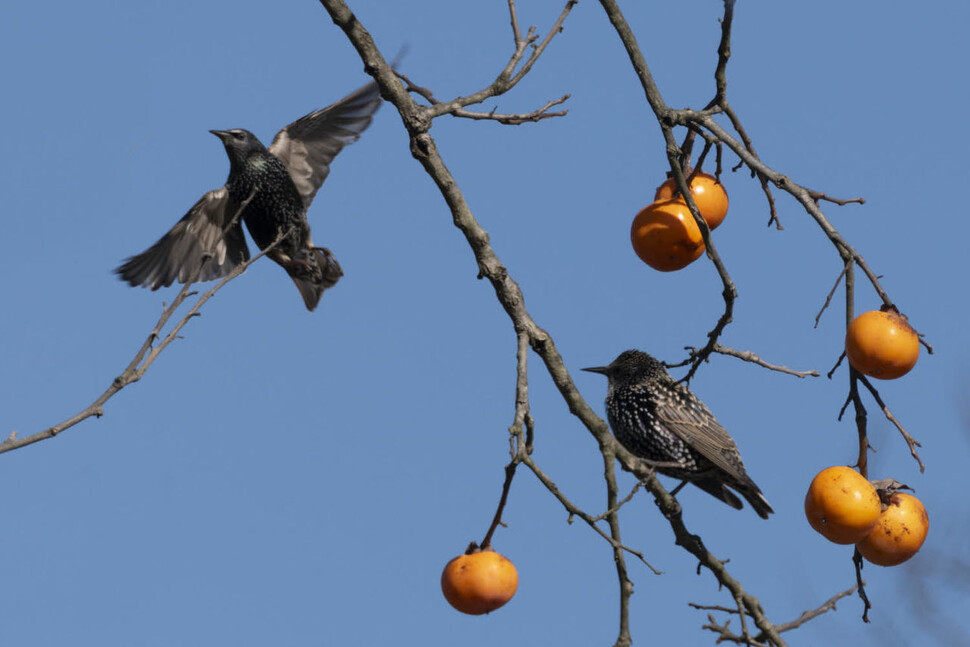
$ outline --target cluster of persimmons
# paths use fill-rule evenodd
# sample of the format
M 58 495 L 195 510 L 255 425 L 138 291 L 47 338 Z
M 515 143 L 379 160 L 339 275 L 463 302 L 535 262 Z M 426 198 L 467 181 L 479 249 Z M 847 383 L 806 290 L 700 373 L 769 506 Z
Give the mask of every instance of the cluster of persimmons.
M 861 555 L 871 563 L 883 566 L 893 566 L 904 562 L 917 553 L 927 536 L 929 524 L 925 507 L 915 496 L 898 491 L 900 487 L 893 479 L 872 483 L 855 470 L 845 466 L 833 466 L 822 471 L 812 481 L 805 499 L 805 512 L 811 526 L 830 541 L 839 544 L 855 544 Z M 845 350 L 850 365 L 862 374 L 879 379 L 896 379 L 908 373 L 916 364 L 919 354 L 919 338 L 904 316 L 888 306 L 881 310 L 865 312 L 851 321 L 846 333 Z
M 690 212 L 684 198 L 677 193 L 675 179 L 669 178 L 658 187 L 653 203 L 642 209 L 635 217 L 631 229 L 631 239 L 634 250 L 641 260 L 654 269 L 666 272 L 682 269 L 700 257 L 705 252 L 705 245 L 700 228 Z M 722 184 L 714 176 L 698 171 L 690 181 L 691 194 L 701 216 L 712 232 L 725 220 L 729 205 L 728 196 Z
M 855 544 L 862 556 L 872 563 L 882 566 L 898 565 L 915 555 L 922 545 L 928 532 L 928 519 L 924 506 L 914 495 L 895 491 L 893 484 L 879 490 L 856 470 L 845 466 L 833 466 L 821 471 L 813 480 L 805 497 L 805 514 L 811 526 L 826 538 L 836 544 Z

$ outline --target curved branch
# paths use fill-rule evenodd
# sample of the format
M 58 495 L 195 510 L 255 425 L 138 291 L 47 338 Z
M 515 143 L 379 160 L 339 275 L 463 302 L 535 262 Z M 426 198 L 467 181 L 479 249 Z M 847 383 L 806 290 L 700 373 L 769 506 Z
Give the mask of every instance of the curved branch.
M 491 120 L 507 125 L 519 125 L 530 122 L 536 122 L 550 118 L 565 116 L 569 112 L 565 110 L 550 112 L 550 108 L 562 104 L 571 97 L 568 93 L 557 99 L 551 100 L 541 107 L 528 113 L 499 113 L 494 109 L 488 112 L 470 111 L 460 107 L 453 102 L 446 104 L 438 101 L 431 89 L 415 84 L 408 76 L 400 72 L 396 72 L 397 76 L 406 84 L 407 91 L 417 94 L 425 99 L 434 106 L 447 105 L 452 108 L 441 114 L 450 114 L 455 117 L 466 118 L 473 120 Z M 441 116 L 436 113 L 432 116 Z
M 666 151 L 671 170 L 671 176 L 675 179 L 678 190 L 685 200 L 691 213 L 701 232 L 707 255 L 714 265 L 723 284 L 724 311 L 708 335 L 708 342 L 691 357 L 691 367 L 681 381 L 688 383 L 700 366 L 714 350 L 720 336 L 733 317 L 733 309 L 738 293 L 735 285 L 710 237 L 710 230 L 698 210 L 691 193 L 681 164 L 682 152 L 673 135 L 673 126 L 686 124 L 678 115 L 684 111 L 674 111 L 667 106 L 644 58 L 634 35 L 615 0 L 601 0 L 601 4 L 624 46 L 639 79 L 647 101 L 654 113 L 661 128 L 666 146 Z M 722 109 L 717 106 L 712 106 L 700 112 L 709 118 Z M 725 4 L 733 6 L 733 0 L 729 0 Z
M 88 406 L 64 421 L 23 438 L 17 438 L 16 431 L 0 444 L 0 453 L 11 451 L 51 438 L 89 418 L 103 416 L 103 405 L 125 387 L 140 380 L 162 352 L 173 342 L 190 319 L 200 315 L 200 310 L 206 302 L 228 283 L 239 276 L 252 264 L 274 248 L 282 240 L 282 236 L 249 260 L 238 265 L 214 286 L 200 296 L 188 311 L 165 336 L 161 337 L 164 327 L 183 303 L 199 293 L 191 290 L 193 282 L 186 283 L 180 290 L 171 304 L 165 307 L 161 315 L 144 342 L 121 374 L 114 379 L 109 387 Z M 154 343 L 161 338 L 161 342 L 156 347 Z
M 613 477 L 614 459 L 644 482 L 672 529 L 677 543 L 697 558 L 731 594 L 745 614 L 752 619 L 766 640 L 777 646 L 785 645 L 778 628 L 766 618 L 758 599 L 746 591 L 725 566 L 684 523 L 679 503 L 655 478 L 649 466 L 621 446 L 578 391 L 551 336 L 537 324 L 526 307 L 522 291 L 491 247 L 487 232 L 478 224 L 428 130 L 437 109 L 420 107 L 396 78 L 365 29 L 342 0 L 319 0 L 338 27 L 344 31 L 365 64 L 365 69 L 378 80 L 383 96 L 395 105 L 410 135 L 410 151 L 437 186 L 452 215 L 453 224 L 462 232 L 478 263 L 479 277 L 487 279 L 520 338 L 527 337 L 529 346 L 540 357 L 570 412 L 585 426 L 598 443 L 603 456 L 608 493 L 608 519 L 611 531 L 608 536 L 592 517 L 570 502 L 528 454 L 518 453 L 519 458 L 572 515 L 578 516 L 613 546 L 615 556 L 625 553 L 641 556 L 621 543 L 618 522 L 619 504 Z M 708 252 L 724 284 L 725 311 L 710 334 L 708 343 L 693 359 L 692 372 L 717 346 L 718 338 L 731 318 L 736 290 L 709 237 L 709 231 L 691 198 L 679 160 L 680 150 L 672 135 L 672 127 L 694 121 L 720 139 L 722 135 L 708 127 L 720 106 L 703 111 L 672 111 L 666 107 L 630 30 L 613 0 L 601 0 L 628 52 L 664 134 L 672 173 L 703 233 Z M 621 590 L 621 629 L 617 644 L 628 645 L 629 635 L 623 609 L 630 585 L 623 560 L 616 559 Z M 481 93 L 459 100 L 460 107 L 488 97 L 499 86 L 494 84 Z M 533 34 L 521 39 L 513 5 L 510 1 L 514 37 L 519 51 L 523 40 L 527 41 Z M 733 149 L 740 148 L 746 160 L 758 157 L 732 139 L 724 141 Z M 574 3 L 567 2 L 558 26 Z M 513 79 L 517 82 L 527 70 L 525 66 Z M 506 71 L 514 68 L 514 56 Z
M 556 35 L 561 32 L 563 23 L 579 0 L 568 0 L 559 16 L 543 40 L 537 45 L 538 37 L 535 33 L 535 27 L 530 27 L 525 37 L 521 36 L 514 0 L 508 0 L 514 44 L 514 51 L 505 67 L 490 85 L 472 94 L 445 102 L 435 102 L 429 109 L 429 118 L 433 119 L 444 114 L 455 114 L 467 106 L 480 103 L 491 97 L 502 95 L 517 85 L 531 69 Z M 523 61 L 525 51 L 531 44 L 534 51 Z M 331 16 L 336 14 L 324 3 Z M 342 14 L 342 9 L 335 6 L 334 9 Z M 475 113 L 466 113 L 459 116 L 468 116 Z
M 765 361 L 758 355 L 750 351 L 742 351 L 716 344 L 713 350 L 716 353 L 735 357 L 744 361 L 751 362 L 770 370 L 792 375 L 799 378 L 803 378 L 811 376 L 815 377 L 819 377 L 820 373 L 815 370 L 799 371 L 788 368 L 784 366 L 771 364 Z
M 789 631 L 797 628 L 809 621 L 829 611 L 835 611 L 838 601 L 856 591 L 858 583 L 848 589 L 834 595 L 816 608 L 804 611 L 799 617 L 789 622 L 777 625 L 779 632 Z M 751 637 L 744 632 L 740 635 L 735 634 L 729 630 L 727 621 L 722 625 L 717 624 L 712 615 L 708 614 L 709 624 L 702 627 L 718 634 L 718 642 L 732 642 L 738 644 L 759 644 L 765 637 L 761 635 Z M 737 608 L 731 608 L 718 605 L 703 605 L 695 603 L 689 603 L 690 607 L 700 610 L 716 611 L 734 615 L 741 613 Z

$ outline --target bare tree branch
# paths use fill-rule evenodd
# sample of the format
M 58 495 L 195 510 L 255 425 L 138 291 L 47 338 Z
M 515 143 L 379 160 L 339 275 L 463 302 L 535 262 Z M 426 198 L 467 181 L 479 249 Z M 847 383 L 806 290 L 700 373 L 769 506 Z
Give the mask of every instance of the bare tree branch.
M 754 363 L 767 369 L 803 378 L 810 376 L 818 377 L 820 374 L 817 370 L 799 371 L 791 369 L 784 366 L 771 364 L 765 361 L 758 355 L 750 351 L 743 351 L 724 346 L 718 342 L 712 350 L 715 353 L 735 357 L 744 361 Z M 688 351 L 691 358 L 699 352 L 696 348 L 690 347 L 684 347 Z M 689 360 L 673 366 L 680 366 L 691 362 L 690 358 Z
M 629 647 L 632 643 L 629 616 L 629 602 L 634 589 L 633 582 L 629 579 L 624 553 L 618 511 L 620 505 L 617 501 L 618 495 L 615 466 L 617 462 L 611 451 L 607 450 L 602 452 L 604 465 L 604 477 L 607 487 L 607 502 L 608 510 L 606 516 L 610 529 L 610 535 L 613 541 L 613 554 L 619 587 L 620 601 L 620 623 L 618 635 L 614 647 Z M 657 573 L 650 564 L 643 560 L 650 569 Z
M 400 85 L 366 30 L 342 0 L 320 0 L 337 26 L 342 29 L 381 88 L 383 96 L 395 105 L 409 134 L 411 152 L 438 187 L 450 211 L 454 225 L 462 232 L 476 259 L 480 278 L 488 279 L 512 323 L 522 348 L 523 339 L 542 360 L 568 408 L 596 439 L 603 455 L 607 488 L 607 513 L 598 517 L 587 514 L 569 500 L 521 447 L 525 444 L 522 425 L 513 425 L 516 455 L 571 514 L 581 518 L 613 547 L 621 593 L 621 624 L 617 645 L 629 645 L 628 600 L 632 588 L 623 557 L 630 553 L 645 562 L 641 554 L 622 544 L 618 516 L 626 499 L 619 501 L 613 472 L 616 459 L 648 488 L 675 535 L 675 542 L 689 552 L 730 592 L 742 621 L 740 640 L 747 644 L 785 645 L 780 626 L 769 622 L 757 600 L 726 569 L 726 562 L 715 557 L 684 524 L 679 503 L 656 479 L 650 466 L 616 442 L 605 423 L 595 414 L 577 390 L 550 335 L 535 322 L 526 308 L 521 290 L 492 248 L 487 233 L 477 222 L 428 131 L 432 120 L 445 113 L 474 118 L 460 110 L 506 91 L 522 79 L 562 25 L 574 2 L 568 2 L 552 29 L 540 46 L 533 27 L 523 36 L 519 28 L 514 2 L 509 2 L 511 28 L 515 49 L 504 70 L 493 83 L 476 93 L 447 102 L 436 102 L 433 93 L 406 80 L 407 86 Z M 735 0 L 725 0 L 714 98 L 704 110 L 672 110 L 666 105 L 630 29 L 615 0 L 599 0 L 628 54 L 663 136 L 672 175 L 702 234 L 707 252 L 721 280 L 724 310 L 701 349 L 692 349 L 686 381 L 714 351 L 800 377 L 819 374 L 813 371 L 796 371 L 766 363 L 753 353 L 734 350 L 720 344 L 718 340 L 732 319 L 737 290 L 688 189 L 691 170 L 687 171 L 693 137 L 700 135 L 705 139 L 704 157 L 712 147 L 717 151 L 717 174 L 721 172 L 722 146 L 727 146 L 762 184 L 771 212 L 770 222 L 779 227 L 771 185 L 792 195 L 814 219 L 838 251 L 845 269 L 847 293 L 851 295 L 854 279 L 851 268 L 858 266 L 886 304 L 891 301 L 863 257 L 847 243 L 821 212 L 817 202 L 825 200 L 841 204 L 858 200 L 838 201 L 799 185 L 764 164 L 726 97 L 726 68 L 730 55 L 730 36 Z M 865 415 L 856 389 L 848 401 L 856 402 L 861 448 L 865 439 Z M 677 145 L 672 130 L 679 125 L 689 129 L 683 149 Z M 716 114 L 725 114 L 738 138 L 713 119 Z M 746 619 L 750 618 L 760 632 L 752 638 Z M 417 105 L 410 93 L 423 97 L 431 106 Z M 608 535 L 597 523 L 605 518 L 611 527 Z M 479 118 L 497 118 L 494 112 L 477 114 Z M 865 451 L 861 449 L 860 469 L 865 470 Z M 534 47 L 531 57 L 524 59 L 527 46 Z
M 850 595 L 857 590 L 858 585 L 853 585 L 852 587 L 833 596 L 818 607 L 805 611 L 797 619 L 776 626 L 780 632 L 790 631 L 827 612 L 836 610 L 836 605 L 839 600 Z M 718 642 L 730 642 L 747 645 L 761 645 L 765 636 L 759 635 L 752 637 L 743 630 L 741 635 L 733 633 L 729 628 L 730 619 L 723 624 L 718 624 L 712 614 L 708 614 L 708 624 L 701 627 L 718 634 Z M 736 608 L 727 607 L 720 605 L 704 605 L 693 603 L 688 604 L 694 609 L 720 612 L 741 616 L 742 622 L 746 614 Z
M 865 589 L 865 582 L 862 577 L 862 571 L 864 563 L 862 555 L 856 547 L 852 559 L 855 569 L 857 584 L 858 595 L 863 603 L 863 612 L 862 619 L 865 623 L 869 623 L 868 612 L 872 606 Z
M 797 618 L 789 622 L 778 625 L 778 629 L 783 632 L 792 630 L 801 626 L 807 622 L 827 612 L 836 610 L 836 604 L 839 600 L 852 594 L 858 588 L 857 584 L 833 596 L 817 608 L 805 611 Z
M 537 122 L 549 118 L 566 116 L 567 110 L 549 112 L 550 108 L 562 104 L 569 99 L 571 95 L 567 94 L 557 99 L 549 101 L 539 109 L 526 113 L 499 113 L 494 109 L 488 112 L 471 111 L 458 107 L 454 103 L 448 104 L 452 108 L 441 114 L 449 114 L 455 117 L 466 118 L 474 120 L 491 120 L 507 125 L 519 125 L 530 122 Z M 433 91 L 428 88 L 417 85 L 406 75 L 397 71 L 397 75 L 405 84 L 408 92 L 412 92 L 424 98 L 433 105 L 445 105 L 437 100 L 434 96 Z
M 491 546 L 491 539 L 497 527 L 503 525 L 502 516 L 508 497 L 512 481 L 514 477 L 517 465 L 521 462 L 521 457 L 527 455 L 531 450 L 531 443 L 526 440 L 527 417 L 529 417 L 528 378 L 528 370 L 527 366 L 528 352 L 527 336 L 520 333 L 517 337 L 517 361 L 514 417 L 513 422 L 509 429 L 511 444 L 511 460 L 505 469 L 505 478 L 499 503 L 491 524 L 480 545 L 483 549 Z
M 524 39 L 519 31 L 517 14 L 514 1 L 508 0 L 514 43 L 514 50 L 506 65 L 493 82 L 488 86 L 474 93 L 445 102 L 434 102 L 429 109 L 428 119 L 432 119 L 444 114 L 451 114 L 470 105 L 479 104 L 489 98 L 504 94 L 517 85 L 532 68 L 557 34 L 561 32 L 563 23 L 578 0 L 568 0 L 559 16 L 544 39 L 536 45 L 538 38 L 535 32 L 536 27 L 530 27 Z M 532 53 L 525 58 L 526 49 L 530 46 L 534 47 Z M 331 17 L 336 15 L 331 11 Z
M 143 344 L 120 375 L 114 379 L 108 388 L 88 406 L 64 421 L 23 438 L 17 438 L 16 431 L 0 444 L 0 453 L 7 452 L 51 438 L 89 418 L 103 416 L 103 405 L 125 387 L 140 380 L 157 358 L 175 339 L 179 338 L 179 333 L 192 318 L 199 316 L 202 306 L 224 286 L 240 275 L 252 264 L 274 248 L 284 238 L 281 236 L 265 249 L 249 260 L 238 265 L 214 286 L 200 296 L 187 312 L 164 337 L 161 336 L 164 327 L 183 303 L 198 293 L 191 290 L 194 282 L 187 282 L 180 290 L 171 304 L 165 308 Z M 154 344 L 161 339 L 157 346 Z
M 847 262 L 843 267 L 837 278 L 837 280 L 828 294 L 823 305 L 815 319 L 814 328 L 817 328 L 820 322 L 821 317 L 829 305 L 844 277 L 851 266 L 851 262 Z M 831 374 L 829 376 L 831 379 Z
M 858 378 L 868 390 L 880 407 L 885 416 L 897 429 L 903 437 L 910 450 L 911 455 L 917 463 L 921 473 L 925 472 L 925 466 L 920 457 L 916 448 L 922 445 L 913 436 L 909 434 L 895 416 L 891 412 L 875 388 L 867 378 L 859 373 Z

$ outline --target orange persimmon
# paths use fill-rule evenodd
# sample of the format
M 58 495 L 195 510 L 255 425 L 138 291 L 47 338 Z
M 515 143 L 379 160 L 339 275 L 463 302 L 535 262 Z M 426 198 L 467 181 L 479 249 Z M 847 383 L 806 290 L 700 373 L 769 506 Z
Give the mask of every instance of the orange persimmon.
M 848 326 L 845 342 L 846 355 L 853 368 L 866 375 L 880 379 L 896 379 L 910 371 L 916 363 L 919 355 L 919 337 L 904 316 L 892 311 L 870 311 L 857 316 Z
M 451 560 L 445 567 L 441 576 L 441 586 L 445 599 L 457 610 L 470 615 L 480 615 L 496 610 L 508 602 L 516 592 L 518 584 L 518 576 L 516 568 L 510 560 L 489 548 L 461 555 Z
M 906 493 L 896 492 L 891 495 L 886 509 L 882 511 L 875 526 L 865 538 L 856 545 L 863 557 L 871 563 L 882 566 L 893 566 L 905 562 L 918 552 L 926 538 L 929 526 L 928 517 L 924 506 L 916 497 Z
M 682 269 L 698 258 L 704 252 L 705 247 L 700 230 L 685 203 L 680 199 L 655 202 L 642 209 L 636 216 L 631 227 L 631 240 L 634 250 L 641 260 L 655 269 L 667 272 Z
M 875 487 L 858 472 L 846 466 L 833 466 L 819 472 L 810 484 L 804 503 L 807 520 L 815 530 L 834 543 L 841 544 L 853 544 L 865 538 L 876 524 L 881 511 L 881 503 Z
M 724 220 L 728 212 L 729 202 L 727 194 L 723 186 L 715 176 L 699 171 L 690 182 L 690 191 L 702 217 L 713 232 Z M 675 180 L 671 176 L 657 188 L 655 195 L 655 201 L 661 201 L 674 198 L 677 189 Z M 676 198 L 680 199 L 679 193 Z

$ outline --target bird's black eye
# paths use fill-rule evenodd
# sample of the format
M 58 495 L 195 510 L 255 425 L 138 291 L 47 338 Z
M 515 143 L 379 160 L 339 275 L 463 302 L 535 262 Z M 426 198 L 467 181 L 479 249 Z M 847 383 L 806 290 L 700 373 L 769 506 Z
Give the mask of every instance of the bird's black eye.
M 231 133 L 234 139 L 238 140 L 240 141 L 244 139 L 244 134 L 240 131 L 232 131 Z

